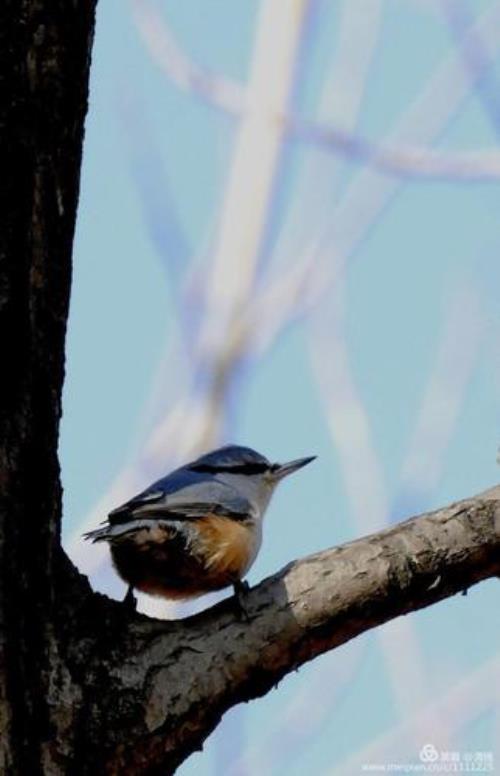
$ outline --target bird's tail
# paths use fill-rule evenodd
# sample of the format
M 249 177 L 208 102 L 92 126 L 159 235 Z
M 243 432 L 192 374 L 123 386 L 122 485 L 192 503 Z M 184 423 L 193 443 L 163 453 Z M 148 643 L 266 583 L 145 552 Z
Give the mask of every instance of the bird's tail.
M 101 541 L 108 541 L 113 538 L 112 527 L 109 525 L 104 526 L 104 527 L 87 532 L 83 534 L 83 538 L 86 540 L 92 541 L 93 543 Z
M 167 529 L 171 532 L 181 529 L 182 525 L 179 521 L 173 520 L 140 518 L 122 523 L 111 525 L 107 523 L 101 528 L 90 531 L 83 534 L 84 539 L 92 541 L 93 543 L 103 541 L 113 542 L 128 538 L 132 534 L 143 529 L 149 530 L 153 527 L 161 527 Z

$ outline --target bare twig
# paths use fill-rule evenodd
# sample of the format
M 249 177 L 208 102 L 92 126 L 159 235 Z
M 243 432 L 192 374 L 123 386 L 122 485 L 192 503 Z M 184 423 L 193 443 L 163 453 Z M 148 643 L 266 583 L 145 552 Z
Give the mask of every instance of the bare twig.
M 477 95 L 483 106 L 485 114 L 488 116 L 497 135 L 500 135 L 500 101 L 498 81 L 495 77 L 493 57 L 484 44 L 481 32 L 475 29 L 470 21 L 473 17 L 467 4 L 461 0 L 441 0 L 437 5 L 448 25 L 466 68 L 477 83 Z M 464 34 L 469 29 L 471 34 Z
M 374 169 L 366 168 L 356 175 L 339 204 L 331 214 L 314 246 L 308 249 L 311 270 L 307 277 L 307 289 L 310 301 L 319 299 L 343 270 L 348 259 L 360 245 L 378 216 L 386 208 L 398 191 L 403 179 L 383 177 Z M 457 52 L 453 52 L 435 71 L 421 92 L 400 119 L 388 139 L 388 145 L 393 146 L 401 142 L 420 143 L 430 143 L 440 136 L 476 83 L 472 74 L 464 71 L 461 59 Z M 500 43 L 500 4 L 496 4 L 478 18 L 468 34 L 480 34 L 486 50 L 490 56 Z
M 299 139 L 313 143 L 319 147 L 339 153 L 352 161 L 362 163 L 388 175 L 420 179 L 434 179 L 443 181 L 484 182 L 500 180 L 500 153 L 495 149 L 467 152 L 453 152 L 408 145 L 399 146 L 375 142 L 333 127 L 323 127 L 302 119 L 288 119 L 287 124 L 288 131 Z
M 449 181 L 480 182 L 500 180 L 500 153 L 494 149 L 471 152 L 453 152 L 403 144 L 380 144 L 337 126 L 293 116 L 280 110 L 278 105 L 273 105 L 273 109 L 267 120 L 281 127 L 292 138 L 340 154 L 353 161 L 368 165 L 387 175 Z M 152 58 L 178 87 L 233 115 L 242 116 L 253 110 L 253 104 L 246 88 L 241 84 L 222 75 L 196 65 L 185 53 L 160 13 L 145 0 L 134 0 L 133 6 L 138 30 Z M 473 29 L 461 33 L 465 42 L 474 36 Z

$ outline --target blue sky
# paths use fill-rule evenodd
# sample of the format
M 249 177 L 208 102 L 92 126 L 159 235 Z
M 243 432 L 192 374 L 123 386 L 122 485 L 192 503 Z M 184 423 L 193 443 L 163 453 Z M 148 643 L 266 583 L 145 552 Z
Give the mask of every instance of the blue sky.
M 267 336 L 265 315 L 254 319 L 250 340 L 263 337 L 267 347 L 249 349 L 236 364 L 223 400 L 222 421 L 212 439 L 248 444 L 277 460 L 317 453 L 319 460 L 282 486 L 267 516 L 264 547 L 249 576 L 252 584 L 297 557 L 358 536 L 382 524 L 480 491 L 498 482 L 496 455 L 499 438 L 499 247 L 498 210 L 500 179 L 485 182 L 385 176 L 353 159 L 284 135 L 260 244 L 253 293 L 256 300 L 273 283 L 283 289 L 298 263 L 316 246 L 308 276 L 343 259 L 342 269 L 324 278 L 311 303 Z M 122 474 L 129 495 L 175 463 L 181 441 L 196 446 L 196 423 L 158 441 L 152 455 L 148 440 L 165 415 L 181 406 L 187 390 L 195 410 L 207 389 L 209 368 L 204 361 L 194 376 L 190 372 L 209 300 L 204 296 L 224 215 L 225 195 L 242 121 L 176 84 L 151 52 L 152 41 L 141 33 L 140 20 L 151 7 L 192 62 L 243 87 L 250 77 L 260 5 L 253 0 L 132 3 L 108 0 L 99 5 L 75 251 L 61 450 L 65 508 L 64 535 L 75 560 L 102 590 L 118 597 L 122 591 L 105 556 L 96 568 L 76 538 Z M 400 743 L 379 744 L 382 761 L 414 761 L 427 738 L 444 750 L 495 752 L 500 713 L 487 698 L 478 712 L 471 691 L 460 685 L 490 663 L 498 678 L 498 583 L 488 582 L 460 597 L 388 625 L 304 667 L 263 700 L 230 711 L 202 753 L 189 759 L 181 773 L 361 774 L 354 757 L 390 731 Z M 410 0 L 336 2 L 310 2 L 296 50 L 288 110 L 298 117 L 344 126 L 375 144 L 391 147 L 395 125 L 416 110 L 396 141 L 402 146 L 432 147 L 446 155 L 496 151 L 498 131 L 490 99 L 499 80 L 496 2 L 465 3 L 472 20 L 491 13 L 471 42 L 490 51 L 482 77 L 454 102 L 454 91 L 467 67 L 438 3 Z M 456 721 L 435 706 L 460 691 Z M 443 88 L 434 76 L 447 60 L 455 62 Z M 362 79 L 359 75 L 366 39 L 373 49 Z M 349 101 L 359 89 L 359 109 L 348 119 Z M 401 725 L 418 719 L 408 740 L 401 733 Z

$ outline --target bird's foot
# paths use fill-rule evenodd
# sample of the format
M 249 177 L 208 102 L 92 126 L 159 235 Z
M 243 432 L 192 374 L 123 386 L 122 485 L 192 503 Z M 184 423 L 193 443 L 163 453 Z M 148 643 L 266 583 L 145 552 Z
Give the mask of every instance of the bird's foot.
M 124 598 L 122 604 L 130 611 L 135 613 L 137 605 L 137 600 L 133 593 L 133 587 L 129 586 L 126 594 Z
M 246 597 L 250 589 L 248 582 L 241 580 L 236 580 L 233 585 L 238 613 L 241 619 L 248 622 L 250 619 L 246 603 Z

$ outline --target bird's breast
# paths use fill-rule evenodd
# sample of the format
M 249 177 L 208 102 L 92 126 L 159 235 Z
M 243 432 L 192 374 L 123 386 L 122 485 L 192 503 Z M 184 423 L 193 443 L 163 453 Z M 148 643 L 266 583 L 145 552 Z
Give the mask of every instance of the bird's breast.
M 195 524 L 195 537 L 192 541 L 193 550 L 203 563 L 208 576 L 227 576 L 233 579 L 239 579 L 243 577 L 256 557 L 260 544 L 260 537 L 253 522 L 236 520 L 223 516 L 209 513 Z

